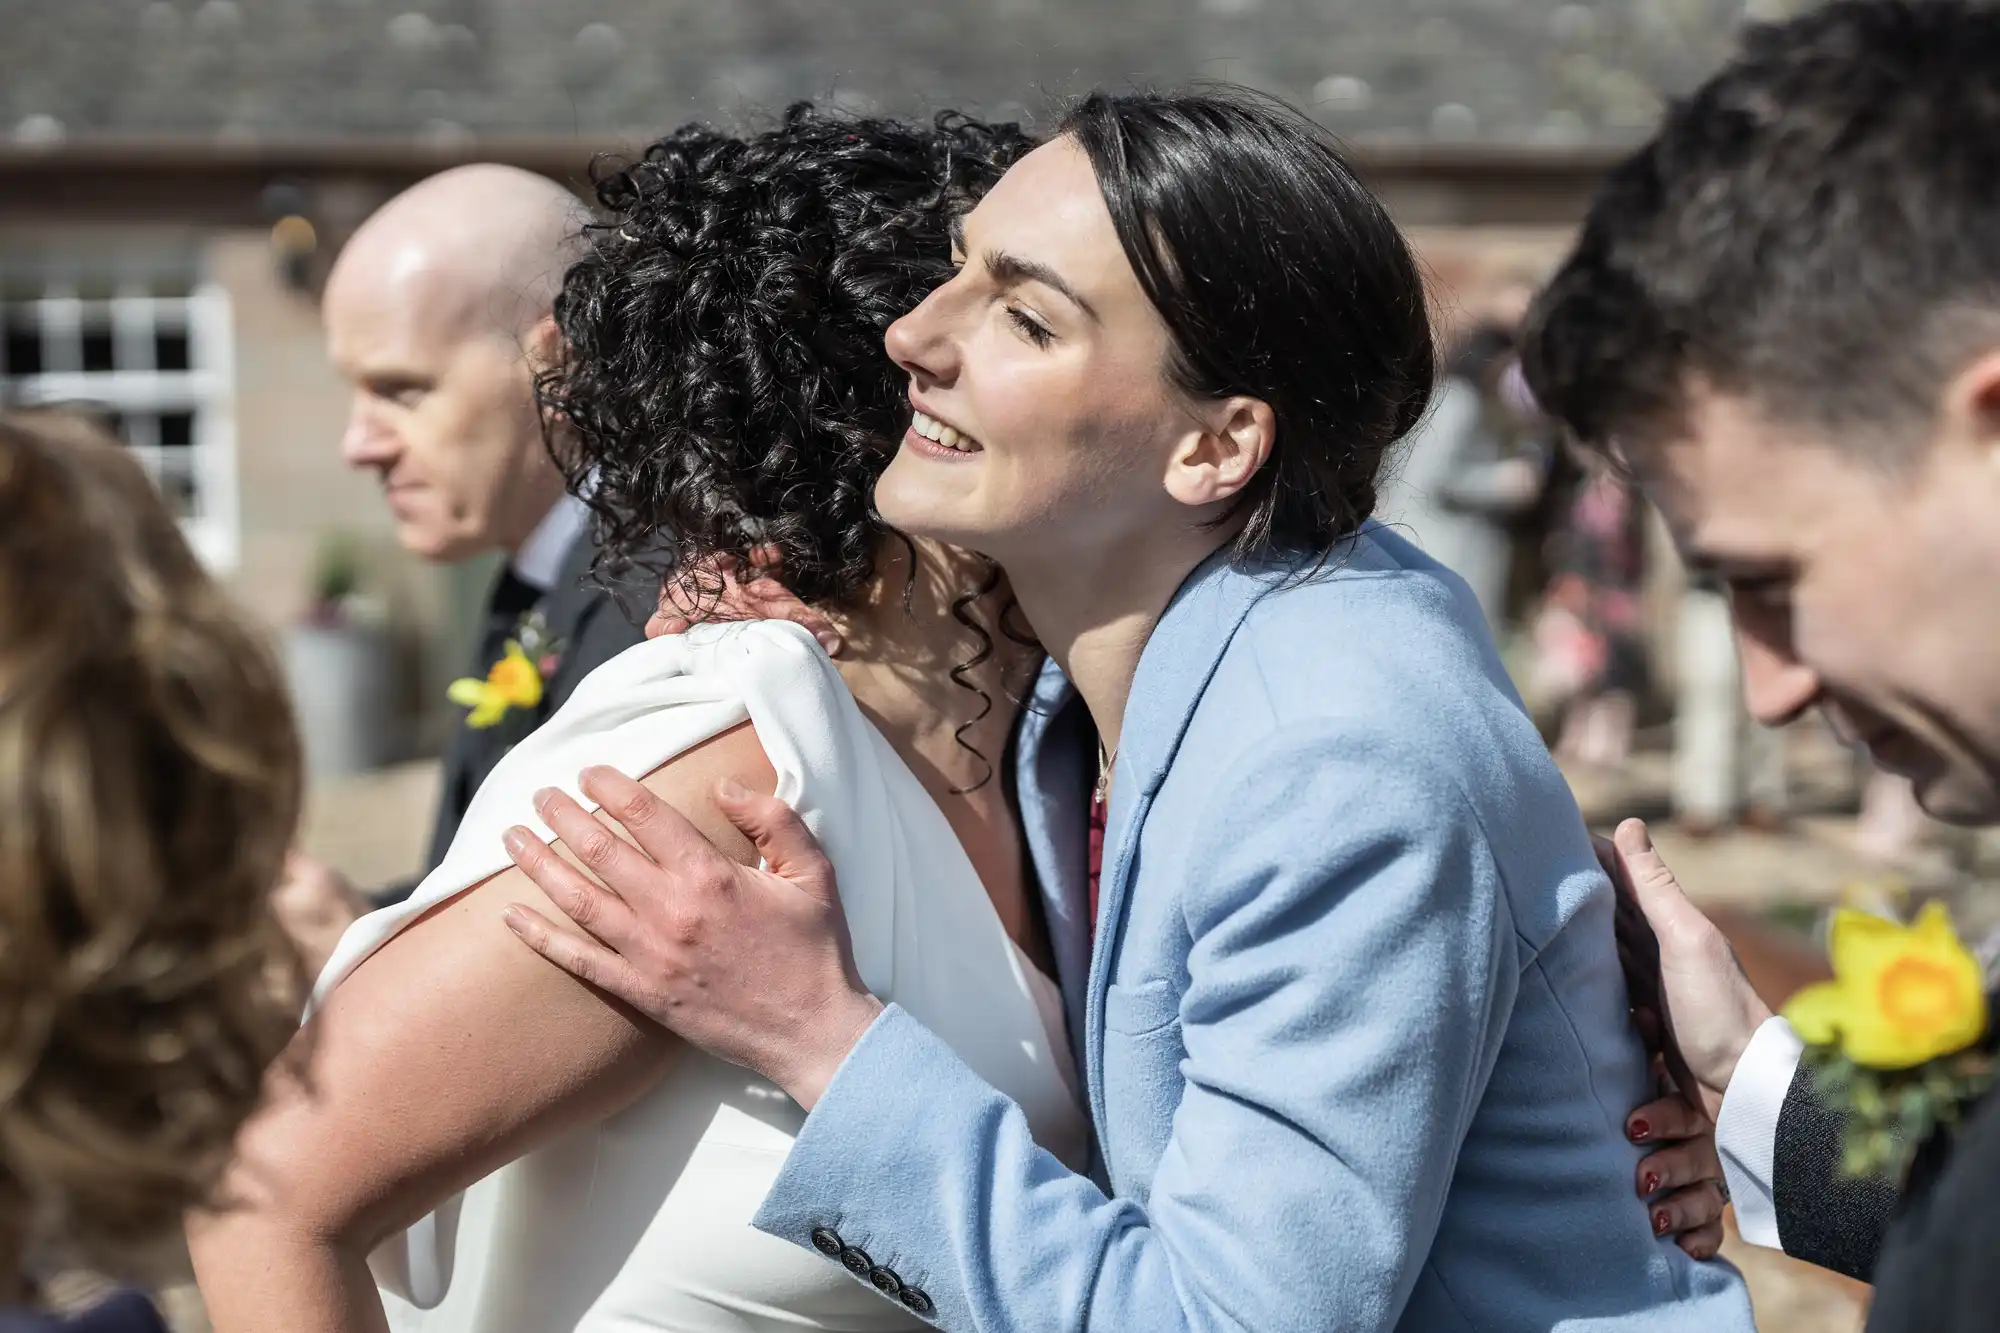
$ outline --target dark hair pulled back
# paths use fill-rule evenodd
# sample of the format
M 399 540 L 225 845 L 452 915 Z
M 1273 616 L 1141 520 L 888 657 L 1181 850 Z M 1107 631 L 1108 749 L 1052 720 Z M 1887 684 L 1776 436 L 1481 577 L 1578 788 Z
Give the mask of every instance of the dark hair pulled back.
M 1279 427 L 1273 455 L 1224 519 L 1244 520 L 1232 552 L 1242 562 L 1285 551 L 1325 554 L 1367 520 L 1376 503 L 1376 475 L 1387 450 L 1421 419 L 1432 389 L 1434 350 L 1422 277 L 1405 240 L 1322 127 L 1276 99 L 1238 89 L 1187 94 L 1089 95 L 1071 111 L 1057 132 L 1075 137 L 1089 159 L 1127 258 L 1173 338 L 1169 374 L 1180 389 L 1199 398 L 1254 396 L 1270 405 Z

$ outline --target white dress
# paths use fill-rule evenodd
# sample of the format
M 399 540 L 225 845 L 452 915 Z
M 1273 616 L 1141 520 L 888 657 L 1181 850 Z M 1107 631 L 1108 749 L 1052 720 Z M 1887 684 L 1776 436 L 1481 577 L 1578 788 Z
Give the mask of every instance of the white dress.
M 447 857 L 408 901 L 365 917 L 349 928 L 314 989 L 315 1005 L 387 940 L 429 908 L 511 866 L 499 836 L 516 823 L 550 836 L 529 803 L 540 786 L 575 790 L 579 770 L 600 763 L 640 777 L 696 744 L 750 719 L 778 776 L 777 794 L 801 813 L 835 863 L 861 977 L 875 994 L 903 1005 L 1024 1110 L 1041 1145 L 1080 1169 L 1087 1143 L 1056 988 L 1014 946 L 940 808 L 856 705 L 830 661 L 805 631 L 781 621 L 707 627 L 638 645 L 593 672 L 556 715 L 503 759 L 474 798 Z M 741 1069 L 689 1050 L 650 1094 L 605 1122 L 568 1135 L 493 1173 L 370 1256 L 393 1329 L 426 1333 L 605 1333 L 911 1329 L 925 1324 L 827 1259 L 749 1226 L 803 1121 L 803 1111 L 773 1085 Z

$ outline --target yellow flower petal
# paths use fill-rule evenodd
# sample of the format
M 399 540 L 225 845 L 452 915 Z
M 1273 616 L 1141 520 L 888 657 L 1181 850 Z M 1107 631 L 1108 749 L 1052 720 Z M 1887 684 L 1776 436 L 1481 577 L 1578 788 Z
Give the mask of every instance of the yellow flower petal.
M 468 726 L 475 729 L 485 729 L 498 723 L 509 709 L 505 700 L 494 697 L 488 697 L 475 708 L 466 720 Z
M 510 641 L 501 660 L 495 663 L 488 675 L 488 684 L 509 707 L 531 708 L 539 704 L 543 694 L 543 685 L 539 669 L 527 656 L 518 642 Z
M 1959 947 L 1960 943 L 1947 910 L 1941 902 L 1933 899 L 1921 908 L 1911 928 L 1912 932 L 1927 943 L 1947 948 Z
M 1835 914 L 1830 944 L 1836 980 L 1803 990 L 1785 1009 L 1802 1039 L 1817 1046 L 1837 1043 L 1849 1058 L 1866 1067 L 1889 1070 L 1910 1068 L 1972 1044 L 1984 1031 L 1988 1018 L 1981 969 L 1959 940 L 1941 904 L 1928 904 L 1911 927 L 1845 909 Z
M 485 700 L 488 687 L 486 681 L 473 678 L 462 678 L 451 682 L 446 693 L 449 701 L 461 707 L 472 708 L 479 706 Z
M 1801 1040 L 1811 1045 L 1829 1045 L 1838 1040 L 1844 1006 L 1844 996 L 1839 982 L 1823 982 L 1808 986 L 1796 993 L 1784 1006 L 1783 1015 L 1796 1031 Z
M 1829 938 L 1829 951 L 1836 976 L 1846 982 L 1863 982 L 1892 959 L 1909 938 L 1909 929 L 1896 922 L 1872 913 L 1841 907 L 1835 911 Z

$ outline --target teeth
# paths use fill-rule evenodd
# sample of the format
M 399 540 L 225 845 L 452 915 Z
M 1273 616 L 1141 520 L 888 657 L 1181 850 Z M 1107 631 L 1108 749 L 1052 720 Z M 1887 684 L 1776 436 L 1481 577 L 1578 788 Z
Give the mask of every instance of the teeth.
M 913 410 L 912 429 L 918 434 L 946 448 L 961 452 L 973 452 L 979 448 L 975 440 L 951 426 L 942 423 L 922 412 Z

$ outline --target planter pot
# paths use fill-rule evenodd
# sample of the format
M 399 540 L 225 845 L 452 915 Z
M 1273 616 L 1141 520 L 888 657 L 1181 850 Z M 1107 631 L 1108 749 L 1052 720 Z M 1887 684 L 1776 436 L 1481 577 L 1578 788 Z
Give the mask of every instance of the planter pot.
M 394 757 L 396 738 L 391 645 L 385 632 L 379 627 L 295 625 L 285 634 L 285 660 L 310 775 L 316 778 L 340 777 L 381 767 Z

